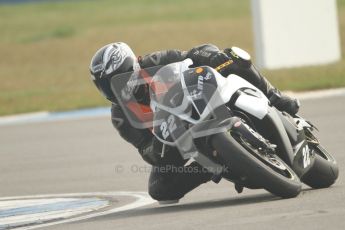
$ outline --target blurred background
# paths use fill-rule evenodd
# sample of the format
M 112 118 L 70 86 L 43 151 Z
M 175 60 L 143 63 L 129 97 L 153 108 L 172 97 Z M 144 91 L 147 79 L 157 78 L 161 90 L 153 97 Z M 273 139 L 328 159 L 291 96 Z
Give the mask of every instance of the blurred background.
M 178 49 L 187 50 L 196 45 L 204 43 L 213 43 L 222 48 L 237 46 L 249 51 L 254 58 L 254 40 L 251 15 L 251 0 L 211 0 L 125 0 L 102 0 L 94 1 L 88 0 L 52 1 L 27 1 L 23 0 L 9 1 L 0 0 L 0 116 L 21 113 L 46 110 L 51 111 L 59 111 L 73 109 L 108 105 L 109 104 L 98 92 L 90 79 L 88 68 L 91 57 L 97 49 L 108 43 L 116 41 L 123 41 L 129 44 L 138 56 L 158 50 L 167 49 Z M 302 91 L 328 88 L 345 87 L 345 61 L 344 57 L 345 39 L 345 0 L 337 0 L 342 52 L 342 60 L 332 64 L 319 66 L 276 70 L 263 70 L 264 75 L 276 86 L 283 90 Z

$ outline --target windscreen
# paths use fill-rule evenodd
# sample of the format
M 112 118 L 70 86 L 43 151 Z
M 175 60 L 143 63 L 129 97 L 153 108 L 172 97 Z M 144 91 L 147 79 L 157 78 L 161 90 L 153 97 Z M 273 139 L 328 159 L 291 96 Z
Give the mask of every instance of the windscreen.
M 183 73 L 187 68 L 184 62 L 180 62 L 167 65 L 163 67 L 154 75 L 150 85 L 150 92 L 151 106 L 170 111 L 175 110 L 173 112 L 184 111 L 188 105 L 188 102 L 185 100 L 183 87 L 181 82 L 181 78 L 183 75 Z

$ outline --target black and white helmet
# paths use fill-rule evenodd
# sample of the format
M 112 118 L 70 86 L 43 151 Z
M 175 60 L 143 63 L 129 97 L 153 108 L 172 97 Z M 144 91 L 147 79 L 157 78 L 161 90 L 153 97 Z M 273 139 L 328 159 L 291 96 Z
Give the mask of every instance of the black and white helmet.
M 93 81 L 99 90 L 108 100 L 113 101 L 116 99 L 111 89 L 110 82 L 111 77 L 117 74 L 126 72 L 133 71 L 133 66 L 137 65 L 137 59 L 131 48 L 126 44 L 122 42 L 118 42 L 109 44 L 101 48 L 96 52 L 91 61 L 90 65 L 90 69 L 91 77 Z

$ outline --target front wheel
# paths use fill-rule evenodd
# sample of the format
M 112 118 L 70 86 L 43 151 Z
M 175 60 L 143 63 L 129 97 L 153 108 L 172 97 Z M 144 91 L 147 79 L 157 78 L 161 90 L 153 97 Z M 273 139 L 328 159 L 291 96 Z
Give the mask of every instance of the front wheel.
M 295 197 L 301 192 L 301 183 L 298 177 L 292 169 L 282 160 L 276 154 L 263 154 L 243 139 L 236 139 L 228 133 L 221 133 L 213 136 L 211 143 L 212 145 L 220 156 L 225 162 L 226 166 L 228 166 L 230 170 L 244 177 L 247 177 L 250 181 L 254 181 L 263 188 L 272 193 L 283 198 L 290 198 Z
M 325 188 L 329 187 L 334 184 L 339 175 L 339 171 L 338 166 L 333 156 L 325 150 L 320 144 L 313 146 L 312 145 L 311 150 L 315 157 L 315 160 L 312 167 L 301 179 L 304 183 L 313 188 Z

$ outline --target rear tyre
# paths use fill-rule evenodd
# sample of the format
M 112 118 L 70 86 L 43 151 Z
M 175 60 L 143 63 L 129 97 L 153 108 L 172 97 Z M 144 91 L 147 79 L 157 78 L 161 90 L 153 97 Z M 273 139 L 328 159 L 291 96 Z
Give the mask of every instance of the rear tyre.
M 317 145 L 311 148 L 313 152 L 315 157 L 315 161 L 312 167 L 301 179 L 304 183 L 313 188 L 325 188 L 329 187 L 334 184 L 339 175 L 339 171 L 337 163 L 333 156 L 326 151 L 321 145 Z
M 221 133 L 213 136 L 211 141 L 212 145 L 223 160 L 225 161 L 225 165 L 229 167 L 229 170 L 248 178 L 250 181 L 254 181 L 268 191 L 283 198 L 290 198 L 295 197 L 301 192 L 301 183 L 298 177 L 288 165 L 276 155 L 270 155 L 266 158 L 248 143 L 243 140 L 237 140 L 228 133 Z

